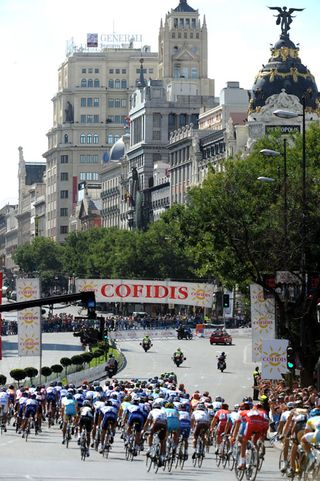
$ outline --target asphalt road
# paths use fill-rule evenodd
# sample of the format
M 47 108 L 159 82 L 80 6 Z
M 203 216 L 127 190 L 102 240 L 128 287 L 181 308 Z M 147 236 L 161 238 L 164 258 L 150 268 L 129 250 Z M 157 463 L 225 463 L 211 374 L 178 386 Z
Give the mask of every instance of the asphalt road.
M 140 481 L 157 479 L 174 481 L 179 480 L 193 481 L 200 476 L 203 481 L 228 481 L 236 479 L 234 473 L 216 467 L 213 455 L 209 453 L 204 462 L 201 470 L 194 468 L 190 460 L 186 463 L 183 471 L 174 470 L 171 474 L 161 471 L 156 474 L 146 472 L 144 456 L 140 456 L 131 463 L 125 460 L 122 442 L 117 437 L 112 451 L 108 460 L 103 459 L 94 450 L 85 462 L 80 461 L 80 451 L 75 442 L 71 442 L 69 449 L 61 444 L 61 433 L 56 426 L 49 431 L 46 427 L 38 437 L 32 435 L 27 443 L 13 432 L 12 427 L 0 439 L 0 480 L 62 481 L 85 480 L 96 481 L 109 480 Z M 216 370 L 215 361 L 216 354 L 221 351 L 220 347 L 210 346 L 208 340 L 198 338 L 191 341 L 155 341 L 151 352 L 144 353 L 138 341 L 122 342 L 121 346 L 128 361 L 127 366 L 119 377 L 125 378 L 138 377 L 146 378 L 164 371 L 171 370 L 174 366 L 170 358 L 174 350 L 180 346 L 187 356 L 186 362 L 176 371 L 180 382 L 184 382 L 188 389 L 208 390 L 214 395 L 222 395 L 233 403 L 251 392 L 251 376 L 254 365 L 249 361 L 250 339 L 235 339 L 236 345 L 224 348 L 227 354 L 227 370 L 222 374 Z M 275 448 L 268 447 L 266 461 L 256 480 L 265 481 L 277 481 L 282 479 L 277 470 L 277 460 L 279 453 Z

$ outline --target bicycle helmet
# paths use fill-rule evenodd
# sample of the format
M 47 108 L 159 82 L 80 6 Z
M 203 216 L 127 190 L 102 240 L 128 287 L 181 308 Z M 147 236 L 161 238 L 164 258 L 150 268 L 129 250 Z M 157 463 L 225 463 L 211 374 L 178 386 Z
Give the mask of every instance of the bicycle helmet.
M 199 403 L 196 407 L 196 410 L 206 410 L 205 405 L 203 403 Z
M 222 398 L 219 396 L 215 398 L 215 401 L 218 402 L 223 402 Z
M 309 414 L 309 417 L 320 416 L 320 408 L 315 408 L 311 410 Z
M 85 401 L 84 399 L 83 406 L 84 407 L 91 407 L 91 402 L 90 401 L 86 399 Z
M 161 407 L 162 407 L 160 402 L 156 400 L 156 401 L 153 402 L 152 407 L 154 409 L 161 409 Z

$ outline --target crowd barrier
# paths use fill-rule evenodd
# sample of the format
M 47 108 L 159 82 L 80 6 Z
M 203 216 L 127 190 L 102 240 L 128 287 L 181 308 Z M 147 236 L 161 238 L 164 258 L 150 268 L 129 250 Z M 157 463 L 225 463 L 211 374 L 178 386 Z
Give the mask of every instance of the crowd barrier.
M 145 336 L 149 336 L 152 340 L 163 339 L 174 339 L 177 337 L 177 333 L 175 329 L 165 329 L 161 330 L 151 329 L 153 330 L 145 329 L 136 329 L 134 330 L 113 331 L 109 334 L 111 338 L 116 341 L 126 341 L 130 340 L 141 341 Z M 251 328 L 244 328 L 242 329 L 227 329 L 227 331 L 231 336 L 236 337 L 251 337 Z M 214 329 L 204 329 L 203 335 L 199 336 L 200 337 L 209 338 Z M 195 337 L 196 334 L 193 328 L 192 332 Z

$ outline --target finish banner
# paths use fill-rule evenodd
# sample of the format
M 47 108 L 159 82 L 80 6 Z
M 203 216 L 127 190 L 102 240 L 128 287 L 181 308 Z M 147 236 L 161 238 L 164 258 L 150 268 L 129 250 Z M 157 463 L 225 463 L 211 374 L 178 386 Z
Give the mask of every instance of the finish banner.
M 76 292 L 90 291 L 94 291 L 97 302 L 143 303 L 154 303 L 171 304 L 188 305 L 211 308 L 213 303 L 214 285 L 210 284 L 202 284 L 166 281 L 159 281 L 107 279 L 103 280 L 97 279 L 76 279 Z
M 34 307 L 17 311 L 18 329 L 18 356 L 39 356 L 41 347 L 41 312 L 40 307 Z M 37 278 L 21 278 L 16 280 L 17 302 L 21 302 L 28 301 L 40 298 L 40 280 Z
M 269 298 L 265 298 L 263 288 L 257 284 L 252 284 L 250 287 L 251 309 L 252 342 L 252 362 L 262 362 L 262 341 L 276 338 L 275 337 L 275 301 L 273 297 Z
M 287 357 L 286 352 L 288 344 L 288 340 L 280 339 L 274 339 L 270 340 L 262 340 L 262 368 L 261 375 L 262 379 L 277 380 L 283 380 L 282 374 L 288 372 L 287 365 Z

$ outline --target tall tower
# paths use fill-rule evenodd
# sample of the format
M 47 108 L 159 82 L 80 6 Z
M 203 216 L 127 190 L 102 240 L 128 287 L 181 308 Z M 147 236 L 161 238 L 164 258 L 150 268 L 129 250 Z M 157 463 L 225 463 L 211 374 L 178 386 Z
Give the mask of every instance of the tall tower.
M 214 96 L 214 79 L 208 79 L 208 40 L 205 16 L 201 25 L 199 12 L 188 5 L 187 0 L 180 0 L 179 5 L 166 14 L 164 22 L 161 19 L 159 35 L 159 78 L 164 79 L 165 85 L 172 84 L 176 84 L 175 89 L 180 84 L 180 93 L 184 94 L 207 95 Z

